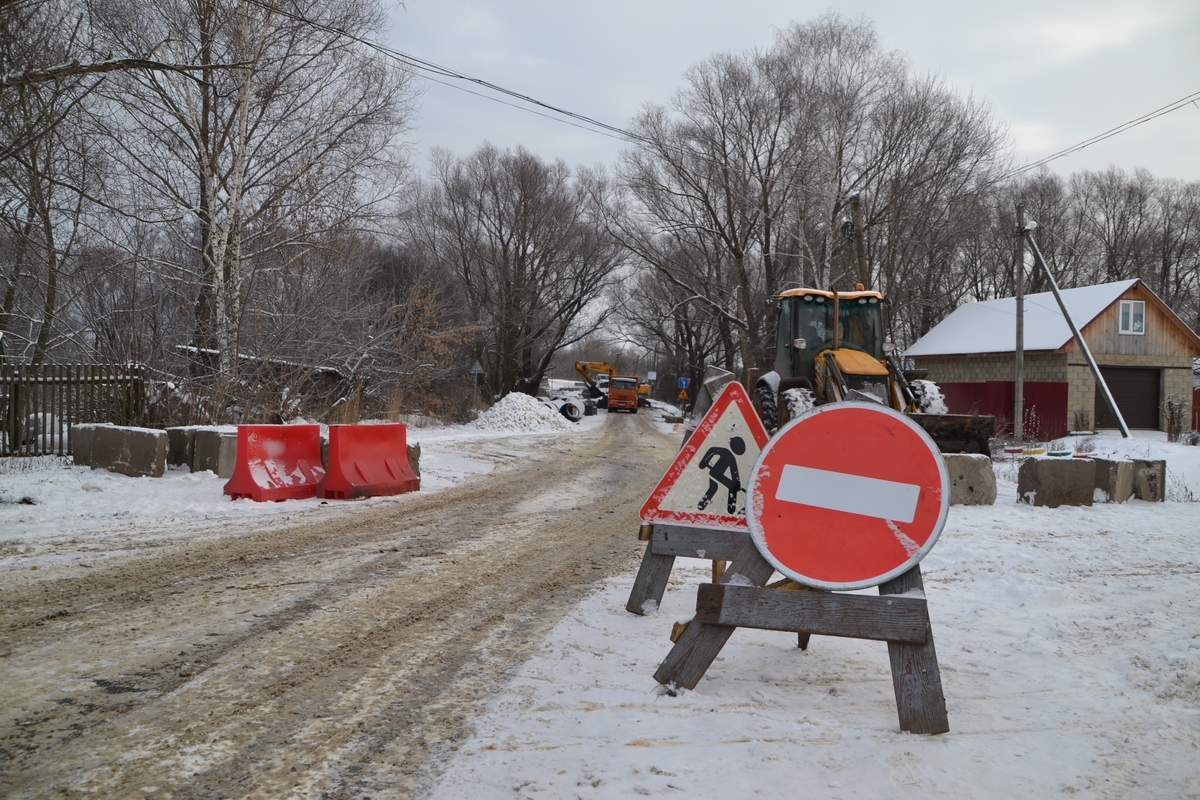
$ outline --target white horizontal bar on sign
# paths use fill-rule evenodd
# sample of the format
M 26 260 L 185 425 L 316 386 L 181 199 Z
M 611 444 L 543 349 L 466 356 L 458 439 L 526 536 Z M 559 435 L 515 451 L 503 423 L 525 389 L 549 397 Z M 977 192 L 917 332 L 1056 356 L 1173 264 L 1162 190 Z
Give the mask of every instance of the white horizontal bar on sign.
M 913 521 L 921 488 L 916 485 L 865 477 L 859 475 L 821 470 L 788 464 L 784 468 L 775 496 L 778 500 L 832 510 L 906 523 Z

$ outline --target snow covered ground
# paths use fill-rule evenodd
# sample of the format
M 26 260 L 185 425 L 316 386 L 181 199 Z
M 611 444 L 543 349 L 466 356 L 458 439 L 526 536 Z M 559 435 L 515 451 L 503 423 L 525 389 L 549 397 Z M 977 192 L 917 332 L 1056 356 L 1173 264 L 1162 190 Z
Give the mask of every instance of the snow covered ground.
M 435 798 L 686 796 L 735 798 L 756 795 L 901 798 L 958 797 L 1200 798 L 1200 448 L 1167 444 L 1163 434 L 1138 432 L 1130 441 L 1108 434 L 1090 438 L 1096 453 L 1167 460 L 1169 502 L 1044 509 L 1016 503 L 1016 463 L 998 461 L 999 501 L 991 507 L 953 507 L 939 542 L 922 564 L 952 732 L 932 737 L 899 733 L 885 644 L 818 636 L 801 652 L 792 634 L 738 630 L 695 690 L 668 697 L 651 677 L 670 646 L 670 625 L 693 614 L 696 584 L 708 579 L 708 562 L 679 560 L 662 607 L 648 618 L 623 611 L 634 573 L 608 580 L 574 609 L 500 691 L 434 792 Z M 172 519 L 208 518 L 214 527 L 258 515 L 314 513 L 320 500 L 260 504 L 225 500 L 216 476 L 173 471 L 164 479 L 135 479 L 43 461 L 0 462 L 0 574 L 65 559 L 119 557 L 140 539 L 171 536 Z M 487 418 L 478 426 L 410 430 L 409 439 L 422 443 L 422 490 L 436 491 L 507 460 L 604 423 L 604 414 L 565 428 L 523 410 Z M 362 501 L 404 503 L 404 497 Z
M 662 607 L 647 619 L 623 611 L 633 574 L 610 580 L 563 621 L 499 697 L 434 793 L 434 798 L 667 796 L 732 797 L 763 795 L 843 798 L 1200 797 L 1200 504 L 1200 448 L 1166 444 L 1163 434 L 1140 433 L 1130 441 L 1106 435 L 1091 438 L 1097 454 L 1167 459 L 1171 501 L 1049 510 L 1016 503 L 1016 463 L 998 463 L 999 499 L 993 507 L 952 507 L 947 527 L 922 566 L 952 732 L 932 737 L 899 733 L 885 644 L 814 636 L 808 651 L 800 651 L 792 634 L 739 629 L 695 690 L 668 697 L 650 677 L 670 648 L 670 625 L 693 614 L 696 584 L 709 579 L 707 562 L 691 561 L 675 571 Z
M 163 478 L 134 478 L 72 465 L 70 458 L 44 457 L 0 459 L 0 581 L 5 570 L 124 554 L 166 538 L 203 535 L 205 528 L 217 535 L 230 524 L 270 516 L 316 514 L 326 502 L 316 499 L 294 500 L 281 503 L 233 502 L 222 493 L 225 481 L 209 471 L 193 474 L 186 468 L 171 468 Z M 512 395 L 468 425 L 451 427 L 408 427 L 408 442 L 422 444 L 421 468 L 422 492 L 437 491 L 461 482 L 470 475 L 490 473 L 498 463 L 509 461 L 562 436 L 578 436 L 604 423 L 602 414 L 571 423 L 539 402 L 523 395 Z M 403 496 L 353 501 L 357 504 L 406 503 Z

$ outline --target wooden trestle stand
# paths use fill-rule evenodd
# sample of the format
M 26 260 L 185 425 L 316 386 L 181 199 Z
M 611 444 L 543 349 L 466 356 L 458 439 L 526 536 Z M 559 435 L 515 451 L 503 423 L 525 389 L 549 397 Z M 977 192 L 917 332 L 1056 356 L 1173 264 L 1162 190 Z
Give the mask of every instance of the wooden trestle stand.
M 774 588 L 765 587 L 775 568 L 762 557 L 748 532 L 658 524 L 644 527 L 641 538 L 648 538 L 648 544 L 626 608 L 634 614 L 650 614 L 661 602 L 676 556 L 732 560 L 719 582 L 699 585 L 696 614 L 653 677 L 669 689 L 694 689 L 737 627 L 795 632 L 803 649 L 812 634 L 887 641 L 900 728 L 910 733 L 937 734 L 949 731 L 946 707 L 919 565 L 879 586 L 879 597 L 808 589 L 790 581 Z

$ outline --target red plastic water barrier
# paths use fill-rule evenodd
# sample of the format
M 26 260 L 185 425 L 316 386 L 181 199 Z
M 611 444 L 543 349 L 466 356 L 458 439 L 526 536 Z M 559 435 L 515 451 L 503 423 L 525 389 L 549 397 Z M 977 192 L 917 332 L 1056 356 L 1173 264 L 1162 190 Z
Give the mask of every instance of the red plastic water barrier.
M 320 425 L 238 425 L 236 462 L 232 478 L 225 484 L 224 493 L 234 499 L 248 498 L 258 502 L 315 497 L 318 485 L 325 473 L 322 467 Z
M 419 490 L 421 483 L 409 465 L 406 441 L 406 425 L 397 423 L 372 425 L 329 425 L 329 448 L 328 471 L 318 489 L 318 496 L 325 498 L 338 499 L 399 494 Z

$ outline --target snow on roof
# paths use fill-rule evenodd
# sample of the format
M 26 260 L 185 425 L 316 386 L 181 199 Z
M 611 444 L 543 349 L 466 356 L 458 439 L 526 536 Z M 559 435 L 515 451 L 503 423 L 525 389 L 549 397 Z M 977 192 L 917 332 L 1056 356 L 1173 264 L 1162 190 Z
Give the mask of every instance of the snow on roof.
M 971 303 L 959 307 L 905 352 L 906 357 L 939 355 L 1011 352 L 1015 351 L 1016 309 L 1015 297 Z M 1026 295 L 1024 310 L 1024 347 L 1030 351 L 1058 350 L 1073 337 L 1051 292 Z M 1061 294 L 1075 324 L 1081 330 L 1133 286 L 1137 283 L 1137 278 L 1124 281 L 1062 290 Z

